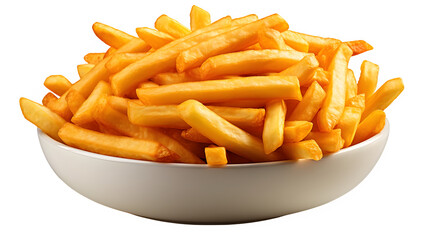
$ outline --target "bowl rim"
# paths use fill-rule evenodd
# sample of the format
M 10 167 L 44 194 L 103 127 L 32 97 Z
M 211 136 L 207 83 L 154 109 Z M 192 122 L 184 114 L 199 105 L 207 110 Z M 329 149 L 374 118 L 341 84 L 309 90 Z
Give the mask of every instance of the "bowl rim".
M 37 133 L 39 137 L 39 141 L 42 141 L 42 139 L 64 150 L 72 152 L 89 157 L 101 160 L 117 162 L 138 164 L 149 165 L 164 166 L 175 167 L 186 167 L 218 169 L 248 167 L 261 167 L 274 165 L 287 164 L 291 164 L 296 162 L 298 160 L 285 160 L 265 162 L 252 163 L 232 164 L 227 164 L 226 166 L 218 167 L 211 167 L 206 164 L 178 163 L 167 163 L 145 160 L 132 159 L 119 157 L 111 156 L 95 153 L 80 149 L 69 146 L 63 143 L 57 141 L 46 134 L 37 127 Z M 390 127 L 388 119 L 386 117 L 384 129 L 379 133 L 368 139 L 364 141 L 349 147 L 340 150 L 334 153 L 324 154 L 323 158 L 318 161 L 320 161 L 331 156 L 341 155 L 346 153 L 366 146 L 381 139 L 384 136 L 389 134 Z M 319 162 L 310 159 L 302 159 L 301 161 L 306 161 Z

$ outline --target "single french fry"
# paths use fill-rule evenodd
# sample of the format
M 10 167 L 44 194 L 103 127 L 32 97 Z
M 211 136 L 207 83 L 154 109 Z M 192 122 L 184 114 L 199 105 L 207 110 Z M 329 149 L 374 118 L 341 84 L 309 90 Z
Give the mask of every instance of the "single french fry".
M 266 115 L 264 123 L 263 133 L 262 138 L 264 147 L 264 151 L 267 155 L 273 152 L 283 144 L 284 134 L 284 127 L 286 112 L 287 111 L 286 106 L 283 100 L 272 100 L 267 103 L 266 108 Z
M 287 22 L 277 14 L 275 14 L 265 18 L 249 23 L 207 40 L 187 49 L 179 54 L 176 60 L 176 67 L 178 72 L 182 72 L 199 66 L 206 60 L 211 57 L 244 49 L 258 42 L 258 33 L 259 29 L 265 26 L 271 28 L 281 31 L 287 30 L 288 26 Z
M 93 24 L 92 28 L 97 37 L 106 44 L 114 48 L 118 49 L 120 48 L 131 41 L 132 40 L 137 38 L 124 32 L 107 25 L 97 22 Z
M 288 30 L 281 33 L 281 34 L 286 44 L 296 50 L 302 52 L 308 52 L 309 50 L 309 43 L 303 38 L 298 34 L 294 32 Z
M 181 136 L 185 139 L 195 142 L 213 144 L 213 142 L 209 139 L 203 135 L 193 128 L 188 128 L 190 129 L 186 129 L 181 132 Z
M 156 83 L 151 81 L 147 81 L 147 82 L 140 83 L 138 86 L 138 88 L 150 88 L 159 87 L 160 85 Z
M 156 106 L 148 105 L 150 106 L 130 102 L 128 106 L 128 115 L 129 119 L 133 124 L 151 127 L 175 128 L 184 129 L 191 127 L 186 122 L 181 119 L 177 105 L 166 105 Z M 216 106 L 208 106 L 208 108 L 228 121 L 241 128 L 245 128 L 262 126 L 265 114 L 265 109 L 245 108 L 226 107 Z
M 341 133 L 341 129 L 333 129 L 332 131 L 328 132 L 311 132 L 303 139 L 307 140 L 311 140 L 312 139 L 316 141 L 323 153 L 324 152 L 331 153 L 339 151 L 344 145 L 344 141 L 342 138 Z
M 300 91 L 298 79 L 294 76 L 269 76 L 265 77 L 250 77 L 222 80 L 214 80 L 195 82 L 189 82 L 169 85 L 165 85 L 151 89 L 136 89 L 139 98 L 144 104 L 151 105 L 155 105 L 178 104 L 189 99 L 194 99 L 204 103 L 209 103 L 243 99 L 292 99 L 301 100 L 302 96 Z
M 315 81 L 311 85 L 307 90 L 302 99 L 297 105 L 292 112 L 287 118 L 290 121 L 312 121 L 321 107 L 325 98 L 326 94 L 322 87 Z
M 284 143 L 282 146 L 283 153 L 286 160 L 312 159 L 317 161 L 321 159 L 323 155 L 322 151 L 316 142 L 317 141 L 311 140 L 307 140 L 305 141 L 290 143 Z
M 361 109 L 362 113 L 364 111 L 365 107 L 365 94 L 359 94 L 354 97 L 350 98 L 346 101 L 345 107 L 355 107 Z
M 373 49 L 373 48 L 370 44 L 363 40 L 354 40 L 356 41 L 351 41 L 345 42 L 350 48 L 353 52 L 353 56 L 360 54 Z
M 124 114 L 127 114 L 128 108 L 128 103 L 131 99 L 115 96 L 108 96 L 107 99 L 108 104 L 114 109 Z M 134 103 L 137 104 L 139 103 Z
M 268 72 L 280 72 L 290 66 L 297 63 L 307 55 L 297 51 L 282 51 L 270 49 L 265 49 L 263 50 L 249 50 L 219 55 L 208 58 L 201 66 L 201 75 L 203 79 L 215 79 L 222 76 L 233 75 L 255 75 Z
M 84 56 L 84 60 L 89 64 L 94 64 L 94 65 L 99 63 L 104 57 L 105 53 L 89 53 Z
M 184 72 L 180 73 L 174 72 L 170 72 L 162 73 L 158 74 L 151 78 L 152 81 L 160 85 L 167 85 L 179 83 L 190 82 L 199 81 L 202 79 L 199 77 L 197 77 L 189 71 Z
M 44 106 L 48 106 L 50 104 L 52 103 L 50 102 L 57 101 L 58 98 L 51 92 L 47 93 L 43 98 L 42 101 L 42 105 Z
M 158 49 L 169 43 L 175 39 L 167 33 L 163 32 L 153 29 L 145 27 L 141 27 L 136 29 L 137 35 L 154 49 Z
M 74 123 L 78 125 L 82 125 L 94 121 L 93 114 L 95 110 L 96 107 L 101 97 L 111 95 L 111 89 L 108 83 L 104 82 L 105 81 L 100 81 L 94 89 L 94 90 L 88 98 L 82 104 L 74 115 L 71 120 Z
M 129 65 L 141 59 L 149 53 L 117 53 L 119 54 L 114 54 L 108 62 L 106 62 L 105 66 L 109 73 L 114 74 L 121 71 L 123 69 Z
M 85 102 L 86 99 L 83 97 L 81 93 L 75 90 L 70 90 L 65 98 L 68 106 L 73 115 L 76 114 L 81 105 Z
M 162 15 L 156 20 L 155 24 L 155 28 L 160 31 L 168 34 L 174 38 L 181 38 L 189 34 L 191 31 L 177 21 L 171 18 L 166 15 Z
M 237 127 L 227 121 L 209 109 L 199 102 L 194 100 L 187 100 L 178 106 L 182 119 L 191 126 L 218 146 L 223 146 L 228 150 L 256 162 L 267 161 L 280 160 L 282 159 L 282 155 L 276 152 L 267 155 L 264 153 L 264 149 L 262 141 Z
M 318 67 L 314 69 L 308 78 L 308 80 L 303 82 L 301 85 L 302 87 L 306 87 L 310 86 L 313 82 L 317 82 L 320 86 L 324 87 L 328 85 L 329 83 L 329 72 L 320 67 Z
M 107 102 L 107 98 L 102 98 L 97 106 L 94 116 L 97 122 L 101 123 L 111 128 L 120 133 L 133 138 L 145 139 L 159 142 L 166 147 L 178 155 L 180 157 L 175 161 L 186 163 L 205 163 L 200 158 L 183 146 L 177 141 L 158 130 L 151 128 L 143 127 L 132 124 L 128 119 L 126 115 L 119 112 L 113 109 Z
M 338 47 L 342 44 L 340 43 L 336 44 L 329 45 L 320 50 L 316 56 L 317 59 L 319 63 L 319 67 L 320 67 L 327 71 L 329 70 L 329 67 L 338 49 Z
M 285 76 L 297 76 L 300 82 L 300 86 L 308 86 L 310 85 L 309 81 L 311 81 L 311 75 L 318 66 L 319 65 L 317 60 L 313 54 L 304 57 L 299 61 L 291 66 L 280 72 L 278 75 Z
M 360 123 L 357 129 L 353 140 L 352 145 L 356 144 L 368 139 L 382 131 L 384 129 L 386 116 L 384 112 L 381 110 L 374 110 Z
M 121 96 L 137 86 L 141 82 L 145 81 L 159 73 L 175 71 L 176 59 L 180 52 L 207 39 L 208 39 L 227 31 L 230 29 L 231 21 L 230 16 L 229 18 L 225 18 L 204 28 L 199 29 L 182 38 L 176 40 L 153 52 L 144 57 L 140 60 L 128 66 L 116 74 L 112 76 L 111 81 L 114 94 L 118 96 Z
M 404 90 L 404 86 L 401 78 L 396 78 L 385 82 L 375 93 L 368 98 L 366 98 L 366 104 L 364 112 L 363 112 L 361 120 L 364 120 L 371 113 L 376 110 L 383 110 L 387 108 L 400 94 Z
M 60 137 L 67 145 L 81 149 L 101 154 L 119 157 L 136 159 L 141 160 L 160 161 L 169 162 L 177 158 L 177 155 L 173 153 L 168 149 L 156 141 L 111 135 L 106 134 L 82 128 L 70 123 L 67 123 L 59 130 L 58 134 Z
M 46 104 L 46 107 L 57 114 L 65 120 L 69 122 L 73 115 L 69 108 L 67 104 L 66 98 L 68 94 L 69 91 L 68 91 L 62 95 L 61 96 L 60 98 L 56 99 L 51 98 Z
M 337 39 L 331 38 L 325 38 L 317 36 L 314 36 L 306 34 L 291 31 L 289 31 L 297 34 L 306 41 L 309 45 L 308 52 L 311 52 L 316 54 L 325 47 L 328 46 L 341 43 L 341 41 Z
M 244 25 L 258 20 L 258 16 L 255 14 L 250 14 L 243 17 L 237 18 L 232 19 L 231 25 L 234 26 L 232 27 Z
M 338 122 L 341 116 L 344 109 L 345 103 L 345 95 L 346 79 L 348 68 L 348 63 L 352 53 L 351 49 L 345 44 L 341 44 L 338 48 L 330 65 L 329 66 L 330 78 L 328 87 L 326 92 L 326 96 L 322 106 L 318 114 L 317 119 L 318 127 L 320 131 L 327 132 L 331 131 Z
M 353 107 L 345 107 L 345 108 L 341 117 L 336 127 L 336 128 L 341 129 L 341 135 L 344 140 L 344 146 L 342 147 L 347 147 L 351 145 L 352 142 L 359 124 L 362 112 L 363 111 L 359 108 Z
M 259 45 L 260 45 L 262 49 L 270 49 L 283 50 L 281 51 L 288 50 L 294 50 L 294 49 L 288 46 L 285 42 L 280 32 L 276 30 L 269 28 L 264 28 L 260 30 L 259 30 L 258 34 L 259 40 Z
M 358 86 L 353 71 L 350 69 L 349 68 L 347 72 L 346 83 L 346 90 L 345 97 L 346 101 L 350 99 L 350 98 L 354 98 L 358 93 Z
M 79 77 L 82 78 L 83 78 L 84 75 L 88 73 L 91 69 L 93 69 L 95 65 L 93 64 L 79 64 L 81 65 L 77 65 L 77 69 Z
M 59 96 L 63 95 L 72 85 L 68 79 L 61 75 L 50 75 L 44 82 L 44 86 L 48 89 L 54 93 Z
M 23 116 L 29 121 L 35 125 L 45 133 L 52 138 L 58 141 L 62 142 L 58 134 L 59 129 L 67 122 L 57 114 L 53 112 L 48 108 L 30 100 L 25 98 L 20 98 L 20 106 Z
M 205 150 L 205 154 L 207 165 L 211 166 L 212 167 L 218 167 L 225 166 L 228 162 L 226 153 L 226 149 L 223 147 L 206 147 Z
M 365 97 L 368 98 L 373 94 L 376 89 L 378 80 L 379 67 L 378 65 L 366 60 L 365 59 L 362 63 L 361 68 L 361 72 L 358 83 L 357 84 L 357 90 L 358 94 L 365 94 Z
M 193 5 L 191 9 L 190 16 L 190 21 L 191 31 L 194 31 L 198 29 L 202 28 L 211 24 L 211 18 L 209 13 L 203 9 L 195 5 Z
M 304 121 L 286 121 L 284 125 L 284 143 L 300 142 L 301 141 L 309 134 L 312 129 L 313 125 L 313 123 L 312 122 Z

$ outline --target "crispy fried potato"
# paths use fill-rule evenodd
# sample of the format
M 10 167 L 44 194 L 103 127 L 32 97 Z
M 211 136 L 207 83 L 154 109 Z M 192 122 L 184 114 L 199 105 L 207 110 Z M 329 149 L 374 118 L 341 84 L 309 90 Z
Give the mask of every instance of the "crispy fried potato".
M 106 58 L 114 54 L 117 50 L 116 48 L 110 47 L 105 53 L 104 58 Z
M 360 94 L 348 99 L 346 102 L 345 106 L 348 107 L 355 107 L 361 109 L 362 113 L 364 111 L 365 107 L 365 94 Z
M 81 65 L 77 65 L 77 69 L 79 77 L 82 78 L 83 78 L 84 75 L 88 73 L 91 69 L 93 69 L 95 65 L 93 64 L 79 64 Z
M 111 135 L 106 134 L 82 128 L 70 123 L 67 123 L 59 130 L 58 134 L 60 137 L 67 145 L 81 149 L 101 154 L 132 159 L 168 162 L 174 161 L 178 156 L 158 142 L 150 140 Z
M 350 98 L 354 98 L 358 93 L 358 88 L 357 84 L 356 79 L 352 70 L 350 69 L 349 68 L 347 72 L 346 83 L 346 90 L 345 97 L 346 101 L 350 99 Z
M 194 99 L 204 103 L 220 102 L 224 101 L 255 98 L 253 99 L 274 99 L 276 98 L 301 100 L 302 96 L 299 87 L 299 83 L 297 78 L 293 76 L 287 76 L 283 77 L 277 76 L 271 76 L 267 77 L 251 77 L 221 80 L 215 80 L 195 82 L 189 82 L 162 86 L 152 89 L 137 89 L 137 95 L 142 102 L 148 105 L 155 105 L 178 104 L 189 99 Z
M 51 102 L 56 101 L 57 101 L 58 98 L 51 92 L 48 93 L 43 97 L 42 102 L 43 106 L 48 106 Z
M 379 66 L 369 61 L 366 60 L 362 62 L 361 68 L 361 72 L 358 83 L 357 84 L 357 93 L 360 94 L 365 94 L 365 97 L 368 98 L 373 94 L 376 89 L 378 80 Z
M 178 106 L 182 119 L 199 132 L 219 146 L 223 146 L 228 150 L 253 161 L 266 161 L 281 160 L 282 155 L 276 152 L 268 155 L 264 154 L 264 149 L 262 141 L 228 122 L 206 107 L 197 101 L 193 100 L 187 100 Z
M 309 45 L 308 52 L 311 52 L 317 54 L 321 50 L 327 46 L 328 46 L 341 43 L 341 41 L 337 39 L 331 38 L 325 38 L 317 36 L 307 35 L 309 34 L 300 33 L 292 31 L 289 31 L 297 34 L 306 41 Z
M 258 20 L 258 16 L 255 14 L 250 14 L 243 17 L 232 19 L 231 25 L 234 27 L 239 26 L 241 26 L 249 23 L 254 22 Z
M 312 129 L 313 125 L 313 123 L 312 122 L 304 121 L 286 121 L 284 125 L 285 125 L 284 130 L 284 143 L 300 142 L 301 141 L 309 134 Z
M 95 23 L 94 23 L 92 27 L 94 32 L 98 38 L 106 44 L 114 48 L 118 49 L 133 40 L 137 38 L 124 32 L 107 25 L 97 22 Z
M 312 139 L 316 141 L 320 148 L 323 152 L 331 153 L 339 151 L 344 145 L 344 141 L 342 138 L 341 133 L 341 129 L 333 129 L 332 131 L 328 132 L 310 132 L 305 138 L 305 140 L 310 140 Z
M 296 106 L 291 113 L 287 118 L 290 121 L 312 121 L 321 107 L 325 98 L 326 94 L 322 87 L 315 81 L 311 85 L 307 90 L 302 99 Z
M 316 161 L 320 160 L 323 156 L 322 152 L 316 141 L 312 140 L 307 140 L 305 141 L 298 142 L 292 143 L 285 143 L 282 145 L 282 149 L 285 157 L 285 159 L 290 160 L 309 159 L 316 160 Z
M 113 55 L 110 60 L 106 62 L 105 66 L 109 73 L 114 74 L 121 71 L 123 69 L 129 65 L 141 59 L 149 53 L 119 53 Z
M 50 75 L 44 82 L 44 86 L 48 89 L 54 93 L 59 96 L 63 95 L 72 85 L 68 79 L 61 75 Z
M 46 108 L 47 106 L 49 109 L 57 114 L 67 121 L 70 121 L 73 115 L 68 106 L 66 99 L 68 92 L 65 92 L 60 98 L 56 99 L 51 98 L 46 104 Z
M 99 63 L 104 57 L 105 53 L 89 53 L 84 56 L 84 60 L 89 64 L 94 64 L 94 65 Z
M 330 65 L 329 66 L 330 78 L 328 87 L 326 92 L 326 96 L 322 106 L 318 114 L 317 119 L 318 127 L 321 131 L 326 132 L 331 131 L 338 122 L 341 116 L 344 109 L 345 103 L 345 94 L 346 80 L 348 67 L 348 63 L 352 53 L 351 49 L 345 44 L 341 44 L 338 48 Z
M 311 81 L 311 75 L 318 66 L 319 65 L 317 60 L 313 54 L 309 55 L 305 55 L 301 60 L 279 73 L 278 75 L 283 76 L 297 76 L 300 82 L 300 86 L 308 86 L 310 85 L 309 81 Z
M 205 154 L 207 165 L 211 166 L 212 167 L 218 167 L 225 166 L 228 162 L 226 153 L 226 149 L 223 147 L 206 147 L 205 150 Z
M 175 38 L 164 32 L 145 27 L 140 27 L 142 28 L 137 28 L 136 31 L 139 37 L 147 43 L 153 48 L 158 49 L 169 43 L 175 39 Z
M 281 34 L 286 44 L 296 50 L 302 52 L 308 52 L 309 50 L 309 43 L 303 38 L 298 34 L 294 32 L 288 30 L 281 33 Z
M 83 97 L 81 93 L 73 89 L 74 90 L 69 91 L 66 97 L 65 98 L 68 106 L 73 115 L 76 114 L 81 105 L 85 102 L 86 99 Z
M 120 113 L 120 112 L 113 109 L 107 102 L 107 98 L 102 98 L 97 106 L 94 116 L 97 122 L 101 123 L 111 128 L 120 133 L 133 138 L 145 139 L 159 142 L 166 147 L 178 155 L 180 157 L 175 161 L 186 163 L 205 163 L 200 158 L 183 146 L 177 141 L 158 130 L 153 128 L 149 128 L 135 125 L 130 122 L 125 114 Z
M 28 99 L 24 98 L 20 98 L 20 107 L 23 114 L 26 119 L 35 125 L 39 128 L 45 133 L 49 136 L 58 141 L 63 142 L 58 135 L 59 129 L 67 122 L 58 115 L 46 107 L 39 104 Z
M 247 99 L 249 100 L 244 99 L 242 100 L 234 100 L 222 102 L 217 102 L 212 104 L 212 105 L 219 106 L 233 107 L 250 108 L 263 108 L 269 100 L 267 99 Z
M 363 40 L 354 40 L 356 41 L 351 41 L 345 42 L 350 48 L 353 52 L 353 56 L 360 54 L 373 49 L 373 48 L 370 44 Z
M 352 145 L 356 144 L 368 139 L 382 131 L 384 129 L 386 116 L 384 112 L 381 110 L 374 110 L 360 123 L 357 129 L 353 140 Z
M 81 125 L 86 124 L 94 121 L 93 114 L 95 110 L 96 106 L 102 97 L 106 96 L 111 95 L 111 89 L 108 83 L 102 81 L 97 84 L 97 85 L 94 90 L 88 98 L 82 104 L 74 115 L 71 120 L 74 124 Z
M 385 82 L 375 93 L 368 98 L 366 98 L 366 106 L 361 119 L 363 120 L 371 113 L 376 110 L 383 110 L 387 108 L 400 94 L 404 90 L 404 86 L 401 78 L 396 78 Z
M 268 72 L 280 72 L 290 66 L 297 63 L 307 55 L 304 53 L 293 51 L 283 51 L 268 49 L 262 50 L 250 50 L 223 54 L 208 58 L 201 66 L 201 75 L 203 79 L 215 79 L 222 76 L 235 75 L 255 75 Z
M 264 147 L 264 151 L 267 155 L 273 152 L 283 144 L 284 134 L 284 127 L 286 112 L 287 111 L 286 106 L 283 100 L 272 100 L 267 103 L 265 108 L 266 110 L 266 114 L 263 129 L 263 133 L 262 138 Z
M 193 5 L 191 9 L 190 16 L 190 21 L 191 31 L 195 31 L 196 30 L 207 26 L 211 24 L 211 18 L 209 13 L 203 9 L 195 5 Z
M 273 49 L 285 51 L 286 50 L 294 50 L 294 49 L 288 46 L 285 42 L 280 32 L 276 30 L 269 28 L 261 28 L 258 33 L 259 41 L 259 45 L 260 45 L 262 49 Z
M 191 70 L 184 72 L 180 73 L 174 72 L 170 72 L 162 73 L 158 74 L 151 78 L 152 81 L 160 85 L 167 85 L 180 83 L 189 82 L 200 81 L 201 77 L 192 73 L 197 70 L 200 71 L 197 69 L 195 70 Z
M 308 80 L 303 82 L 301 85 L 302 87 L 306 87 L 310 86 L 313 82 L 317 82 L 320 86 L 324 87 L 328 85 L 329 83 L 329 72 L 320 67 L 318 67 L 314 69 L 308 78 Z
M 168 34 L 174 38 L 180 38 L 184 37 L 190 33 L 191 31 L 177 21 L 171 18 L 166 15 L 162 15 L 156 20 L 155 24 L 155 28 L 160 31 Z
M 187 49 L 179 54 L 176 61 L 176 67 L 178 72 L 182 72 L 199 66 L 210 57 L 245 49 L 246 48 L 258 42 L 258 32 L 261 27 L 267 27 L 282 31 L 287 30 L 288 26 L 287 22 L 277 14 L 275 14 L 265 18 L 249 23 L 227 32 L 207 40 Z
M 344 146 L 342 147 L 347 147 L 351 145 L 352 142 L 360 121 L 362 111 L 360 108 L 352 107 L 345 107 L 344 111 L 336 127 L 336 128 L 341 129 L 341 135 L 344 140 Z

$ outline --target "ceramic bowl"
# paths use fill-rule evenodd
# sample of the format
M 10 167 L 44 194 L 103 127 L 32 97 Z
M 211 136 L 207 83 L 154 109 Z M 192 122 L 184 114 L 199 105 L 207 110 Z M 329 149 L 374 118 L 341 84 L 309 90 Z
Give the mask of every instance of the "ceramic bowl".
M 120 158 L 97 154 L 70 147 L 54 140 L 39 130 L 38 134 L 41 146 L 48 162 L 57 175 L 70 187 L 87 198 L 109 207 L 143 217 L 172 222 L 202 224 L 223 224 L 249 222 L 273 218 L 313 208 L 329 202 L 343 195 L 358 185 L 370 172 L 380 157 L 387 141 L 389 132 L 389 125 L 386 120 L 385 128 L 377 135 L 361 143 L 326 156 L 319 161 L 307 160 L 228 165 L 219 169 L 202 165 L 174 163 L 161 163 Z

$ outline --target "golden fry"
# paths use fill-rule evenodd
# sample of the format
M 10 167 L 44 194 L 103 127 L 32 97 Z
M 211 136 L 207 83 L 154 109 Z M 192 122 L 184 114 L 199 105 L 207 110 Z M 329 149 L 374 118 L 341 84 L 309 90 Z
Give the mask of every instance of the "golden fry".
M 352 52 L 348 46 L 342 43 L 338 48 L 332 62 L 329 66 L 330 78 L 328 87 L 326 92 L 326 96 L 323 104 L 318 114 L 317 119 L 318 127 L 320 131 L 327 132 L 331 131 L 338 122 L 341 116 L 344 109 L 345 103 L 345 95 L 346 79 L 348 67 L 348 63 L 351 56 Z
M 207 40 L 187 49 L 179 54 L 176 61 L 176 67 L 178 72 L 182 72 L 199 66 L 206 60 L 211 57 L 222 54 L 238 51 L 257 43 L 258 39 L 258 32 L 261 27 L 267 27 L 282 31 L 287 30 L 288 26 L 287 22 L 277 14 L 272 15 L 254 22 L 249 23 Z
M 317 36 L 314 36 L 306 34 L 291 31 L 289 31 L 297 34 L 306 41 L 309 45 L 308 52 L 311 52 L 316 54 L 325 47 L 328 46 L 341 43 L 341 41 L 337 39 L 329 38 L 325 38 Z
M 79 77 L 82 78 L 83 78 L 84 75 L 88 73 L 91 69 L 93 69 L 95 65 L 93 64 L 79 64 L 81 65 L 77 65 L 77 69 Z
M 73 115 L 76 114 L 80 107 L 85 101 L 86 100 L 82 95 L 81 93 L 75 90 L 70 90 L 65 98 L 68 106 Z
M 137 38 L 126 33 L 114 28 L 104 24 L 97 22 L 95 23 L 94 23 L 92 27 L 94 32 L 98 38 L 106 44 L 114 48 L 118 49 L 120 48 L 131 41 L 132 40 Z
M 262 141 L 228 122 L 197 101 L 193 100 L 188 100 L 178 106 L 182 119 L 199 132 L 217 145 L 225 147 L 228 150 L 256 162 L 265 161 L 281 160 L 281 154 L 276 153 L 272 153 L 268 155 L 264 154 L 264 149 Z
M 345 107 L 344 111 L 336 127 L 336 128 L 341 129 L 341 135 L 344 140 L 344 146 L 342 147 L 347 147 L 351 145 L 352 142 L 359 124 L 362 112 L 363 111 L 359 108 L 353 107 Z
M 357 84 L 357 90 L 358 94 L 365 94 L 365 97 L 368 98 L 373 94 L 376 89 L 378 80 L 379 67 L 378 65 L 366 60 L 362 62 L 361 68 L 361 72 L 359 80 Z
M 42 102 L 43 106 L 47 106 L 51 104 L 51 102 L 57 101 L 58 98 L 51 92 L 48 93 L 43 97 Z
M 286 112 L 287 111 L 286 106 L 283 100 L 273 100 L 268 102 L 266 106 L 266 114 L 264 124 L 262 137 L 264 149 L 265 154 L 269 154 L 273 152 L 283 144 L 284 134 L 284 127 Z
M 123 69 L 129 65 L 141 59 L 149 53 L 117 53 L 112 56 L 109 61 L 106 62 L 105 66 L 109 73 L 114 74 L 121 71 Z
M 312 122 L 304 121 L 287 121 L 285 122 L 284 133 L 284 143 L 300 142 L 301 141 L 309 134 L 312 129 L 313 125 L 313 123 Z
M 362 53 L 373 49 L 373 48 L 370 44 L 363 40 L 354 40 L 356 41 L 351 41 L 345 42 L 350 48 L 353 52 L 353 56 L 357 55 Z
M 356 144 L 368 139 L 382 131 L 384 129 L 386 116 L 384 112 L 381 110 L 374 110 L 360 123 L 356 131 L 353 141 L 352 145 Z
M 312 139 L 316 141 L 322 151 L 325 152 L 331 153 L 339 151 L 344 145 L 344 141 L 342 138 L 341 133 L 341 129 L 333 129 L 332 131 L 328 132 L 310 132 L 305 139 L 306 140 L 310 140 Z
M 67 122 L 58 115 L 46 107 L 25 98 L 20 98 L 20 107 L 23 114 L 26 119 L 35 125 L 39 128 L 45 133 L 49 136 L 56 140 L 62 142 L 58 134 L 59 129 Z
M 346 102 L 345 106 L 348 107 L 355 107 L 361 109 L 362 113 L 364 111 L 365 107 L 365 94 L 360 94 L 348 99 Z
M 285 42 L 280 32 L 276 30 L 269 28 L 264 28 L 260 30 L 259 31 L 258 35 L 259 39 L 259 43 L 262 49 L 270 49 L 283 50 L 281 51 L 288 50 L 294 50 L 294 49 L 288 46 Z
M 205 150 L 205 154 L 207 165 L 208 165 L 212 167 L 218 167 L 226 165 L 228 163 L 226 153 L 226 149 L 223 147 L 206 147 Z
M 191 31 L 195 31 L 196 30 L 207 26 L 211 24 L 211 18 L 209 13 L 203 9 L 202 9 L 197 6 L 193 5 L 191 9 L 190 16 L 190 21 Z
M 165 147 L 159 143 L 154 141 L 120 136 L 110 135 L 82 128 L 70 123 L 66 123 L 59 131 L 58 134 L 60 137 L 67 145 L 81 149 L 101 154 L 119 157 L 143 160 L 158 161 L 169 162 L 177 158 L 177 155 L 173 153 Z
M 89 53 L 84 56 L 84 60 L 89 64 L 94 64 L 94 65 L 99 63 L 104 57 L 105 53 Z
M 296 50 L 302 52 L 308 52 L 309 50 L 309 43 L 303 38 L 298 34 L 294 32 L 290 31 L 285 31 L 281 33 L 281 34 L 286 44 Z
M 365 109 L 362 115 L 362 120 L 364 119 L 375 110 L 383 110 L 387 108 L 400 94 L 404 90 L 404 86 L 401 78 L 396 78 L 385 82 L 375 93 L 368 98 L 366 98 L 366 104 Z
M 195 142 L 212 144 L 213 142 L 209 139 L 203 135 L 193 128 L 188 128 L 190 129 L 186 129 L 181 132 L 181 136 L 185 139 Z
M 330 75 L 328 71 L 323 70 L 323 68 L 319 67 L 318 67 L 314 69 L 313 70 L 309 77 L 307 81 L 302 81 L 304 82 L 300 85 L 303 87 L 307 87 L 310 86 L 313 82 L 317 82 L 320 86 L 324 87 L 328 85 L 329 83 L 329 75 Z
M 353 71 L 350 69 L 349 68 L 347 72 L 346 83 L 346 90 L 345 97 L 346 101 L 350 99 L 350 98 L 354 98 L 358 93 L 358 88 L 357 84 Z
M 68 79 L 61 75 L 52 75 L 45 79 L 44 86 L 54 93 L 59 96 L 63 95 L 72 85 Z
M 158 74 L 151 78 L 152 81 L 160 85 L 167 85 L 180 83 L 189 82 L 200 81 L 201 77 L 194 74 L 192 72 L 196 71 L 194 70 L 190 70 L 185 72 L 180 73 L 174 72 L 170 72 L 162 73 Z
M 285 76 L 297 76 L 300 82 L 300 86 L 308 86 L 312 83 L 308 83 L 311 79 L 311 75 L 318 66 L 318 62 L 314 55 L 312 54 L 304 57 L 299 61 L 291 66 L 287 68 L 278 74 L 278 75 Z
M 232 19 L 231 24 L 233 27 L 240 26 L 253 22 L 257 21 L 258 20 L 258 16 L 255 14 L 250 14 L 243 17 Z
M 307 55 L 304 53 L 293 51 L 283 51 L 268 49 L 263 50 L 250 50 L 224 54 L 208 58 L 201 66 L 201 75 L 203 79 L 215 79 L 218 77 L 232 75 L 255 75 L 268 72 L 279 72 L 298 62 Z
M 169 43 L 175 39 L 175 38 L 164 32 L 145 27 L 140 27 L 142 28 L 137 28 L 136 31 L 139 37 L 147 43 L 153 48 L 158 49 Z
M 326 94 L 322 87 L 315 81 L 311 85 L 307 90 L 302 99 L 296 106 L 288 117 L 288 121 L 312 121 L 321 107 L 325 98 Z
M 323 156 L 322 152 L 316 141 L 312 140 L 305 140 L 307 141 L 303 141 L 294 143 L 286 143 L 282 145 L 282 149 L 286 160 L 312 159 L 317 161 L 321 159 Z
M 162 15 L 156 20 L 155 24 L 155 28 L 160 31 L 168 34 L 174 38 L 180 38 L 184 37 L 190 33 L 191 31 L 177 21 L 171 18 L 166 15 Z

